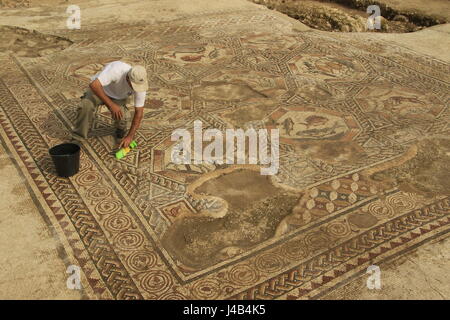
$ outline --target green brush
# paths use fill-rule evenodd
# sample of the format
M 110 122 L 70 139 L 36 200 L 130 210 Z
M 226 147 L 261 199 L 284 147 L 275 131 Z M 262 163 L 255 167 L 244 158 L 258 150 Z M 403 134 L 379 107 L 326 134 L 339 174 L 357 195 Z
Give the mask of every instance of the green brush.
M 120 160 L 121 159 L 127 155 L 131 150 L 137 147 L 137 142 L 133 140 L 130 144 L 129 147 L 123 148 L 122 148 L 118 151 L 115 154 L 116 159 Z

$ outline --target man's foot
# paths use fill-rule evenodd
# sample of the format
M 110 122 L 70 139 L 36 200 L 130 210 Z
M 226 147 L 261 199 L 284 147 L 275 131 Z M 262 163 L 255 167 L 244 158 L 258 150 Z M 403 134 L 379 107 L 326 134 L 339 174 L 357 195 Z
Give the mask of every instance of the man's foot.
M 78 134 L 79 133 L 72 132 L 72 136 L 71 141 L 74 142 L 82 142 L 85 138 Z
M 123 139 L 126 135 L 126 130 L 118 128 L 117 127 L 115 134 L 116 134 L 116 138 L 119 139 Z

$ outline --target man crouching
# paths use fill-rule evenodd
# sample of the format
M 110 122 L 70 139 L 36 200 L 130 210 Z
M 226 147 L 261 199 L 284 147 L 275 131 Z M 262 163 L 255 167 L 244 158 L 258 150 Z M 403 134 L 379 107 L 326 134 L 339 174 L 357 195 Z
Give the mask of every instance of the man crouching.
M 90 127 L 95 110 L 98 106 L 104 104 L 110 111 L 115 122 L 116 132 L 116 137 L 121 140 L 119 147 L 128 147 L 134 137 L 143 117 L 143 108 L 148 87 L 147 74 L 144 67 L 138 65 L 133 67 L 121 61 L 115 61 L 108 64 L 98 73 L 93 77 L 88 89 L 82 98 L 75 125 L 74 132 L 74 138 L 87 138 Z M 129 119 L 129 111 L 126 106 L 127 98 L 134 93 L 134 100 L 135 112 L 130 129 L 128 131 Z

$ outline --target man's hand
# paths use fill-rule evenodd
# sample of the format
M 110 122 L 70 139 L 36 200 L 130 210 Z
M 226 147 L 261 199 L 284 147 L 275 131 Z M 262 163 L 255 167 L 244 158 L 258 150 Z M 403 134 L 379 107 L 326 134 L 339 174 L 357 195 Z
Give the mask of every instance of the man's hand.
M 129 146 L 132 141 L 133 141 L 133 137 L 129 135 L 127 135 L 127 136 L 123 138 L 121 142 L 120 141 L 119 149 L 122 148 L 130 147 Z
M 119 105 L 113 103 L 113 104 L 110 105 L 109 108 L 110 111 L 113 119 L 116 120 L 122 120 L 123 116 L 123 114 Z
M 135 136 L 136 132 L 140 125 L 140 123 L 143 117 L 143 108 L 141 107 L 137 107 L 136 109 L 135 107 L 135 111 L 131 127 L 126 137 L 121 141 L 120 146 L 121 147 L 128 147 L 129 145 L 132 141 L 134 136 Z

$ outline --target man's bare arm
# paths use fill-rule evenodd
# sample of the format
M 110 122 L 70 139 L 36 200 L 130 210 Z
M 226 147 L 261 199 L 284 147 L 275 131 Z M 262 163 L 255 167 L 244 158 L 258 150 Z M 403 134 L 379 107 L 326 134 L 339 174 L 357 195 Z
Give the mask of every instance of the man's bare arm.
M 130 129 L 128 133 L 128 137 L 129 135 L 132 139 L 134 137 L 137 130 L 140 127 L 141 121 L 143 117 L 143 107 L 137 107 L 136 106 L 134 115 Z
M 96 80 L 92 81 L 89 86 L 95 95 L 97 95 L 105 104 L 111 112 L 112 115 L 114 119 L 122 120 L 123 116 L 123 115 L 119 106 L 112 101 L 106 94 L 101 83 L 97 78 Z
M 135 135 L 138 128 L 140 127 L 141 121 L 143 117 L 143 107 L 135 107 L 135 112 L 132 123 L 131 127 L 126 137 L 120 142 L 119 147 L 119 148 L 124 147 L 128 147 L 134 138 Z

